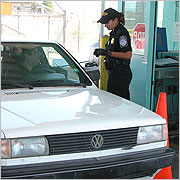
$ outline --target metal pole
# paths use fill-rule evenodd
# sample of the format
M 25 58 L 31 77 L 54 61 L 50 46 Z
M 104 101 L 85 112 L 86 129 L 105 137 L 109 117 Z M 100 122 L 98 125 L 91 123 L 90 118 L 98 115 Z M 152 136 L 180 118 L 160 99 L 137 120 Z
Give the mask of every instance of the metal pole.
M 20 22 L 19 18 L 20 18 L 18 13 L 18 37 L 19 35 L 20 30 L 19 32 L 20 27 L 20 23 L 19 20 Z
M 107 90 L 107 79 L 108 77 L 106 69 L 104 65 L 104 56 L 100 56 L 99 68 L 100 74 L 99 85 L 99 89 L 106 90 Z M 107 35 L 105 35 L 101 37 L 100 40 L 100 48 L 101 48 L 105 49 L 105 45 L 107 42 L 109 38 L 109 36 Z
M 104 34 L 104 25 L 102 23 L 100 26 L 100 35 L 99 40 Z M 105 0 L 102 0 L 101 3 L 101 16 L 105 8 Z
M 65 48 L 65 40 L 66 26 L 66 11 L 64 11 L 63 22 L 63 45 Z
M 62 8 L 61 7 L 57 2 L 54 3 L 62 10 L 64 14 L 63 19 L 63 45 L 65 48 L 65 39 L 66 25 L 66 11 Z
M 79 51 L 80 41 L 79 43 L 80 39 L 80 20 L 79 18 L 78 27 L 78 53 Z
M 122 11 L 124 14 L 125 10 L 125 1 L 122 1 Z
M 48 41 L 50 37 L 50 16 L 48 16 Z
M 146 107 L 147 108 L 151 110 L 152 110 L 153 97 L 154 91 L 154 84 L 155 66 L 155 54 L 156 54 L 154 50 L 155 50 L 156 33 L 157 23 L 157 1 L 149 1 L 147 5 L 147 17 L 148 23 L 146 23 L 146 31 L 145 40 L 144 57 L 147 58 L 147 66 L 146 85 Z

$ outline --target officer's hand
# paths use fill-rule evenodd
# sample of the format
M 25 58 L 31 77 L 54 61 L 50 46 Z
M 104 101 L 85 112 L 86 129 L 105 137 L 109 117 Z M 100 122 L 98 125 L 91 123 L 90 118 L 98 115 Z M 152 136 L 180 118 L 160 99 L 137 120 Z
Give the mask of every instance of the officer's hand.
M 104 49 L 100 48 L 99 49 L 95 49 L 94 54 L 97 58 L 98 57 L 101 55 L 106 56 L 108 55 L 108 51 Z

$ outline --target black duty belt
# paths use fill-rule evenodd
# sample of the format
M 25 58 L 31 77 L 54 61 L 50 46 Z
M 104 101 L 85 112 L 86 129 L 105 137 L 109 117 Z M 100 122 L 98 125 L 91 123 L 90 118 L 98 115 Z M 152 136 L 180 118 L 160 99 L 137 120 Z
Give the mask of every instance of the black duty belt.
M 104 62 L 105 66 L 107 70 L 116 69 L 121 69 L 121 67 L 129 67 L 130 61 L 130 59 L 122 59 L 110 57 L 107 57 Z
M 130 59 L 112 59 L 112 60 L 116 65 L 123 66 L 129 66 L 130 64 Z

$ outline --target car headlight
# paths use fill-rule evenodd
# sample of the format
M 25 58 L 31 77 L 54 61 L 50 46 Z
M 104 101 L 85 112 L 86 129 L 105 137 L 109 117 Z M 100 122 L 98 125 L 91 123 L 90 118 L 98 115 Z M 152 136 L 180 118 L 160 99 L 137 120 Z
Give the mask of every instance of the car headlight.
M 140 127 L 139 129 L 137 139 L 137 144 L 143 144 L 147 143 L 156 142 L 160 141 L 167 140 L 167 125 L 165 124 L 161 125 L 150 126 Z
M 2 159 L 9 158 L 26 157 L 30 157 L 48 155 L 49 153 L 49 148 L 47 139 L 44 137 L 33 137 L 31 138 L 20 138 L 3 140 L 2 138 L 1 143 L 1 157 Z

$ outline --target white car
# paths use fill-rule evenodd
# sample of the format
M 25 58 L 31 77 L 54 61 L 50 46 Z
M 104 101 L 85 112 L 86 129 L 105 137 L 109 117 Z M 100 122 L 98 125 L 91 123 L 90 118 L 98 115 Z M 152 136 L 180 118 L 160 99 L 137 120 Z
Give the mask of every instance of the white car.
M 93 81 L 86 72 L 74 58 L 59 44 L 54 42 L 10 41 L 2 41 L 1 44 L 1 150 L 1 175 L 3 179 L 14 178 L 38 179 L 45 178 L 55 179 L 66 178 L 70 179 L 75 178 L 129 178 L 152 177 L 162 168 L 169 166 L 172 162 L 174 151 L 166 146 L 167 142 L 167 127 L 165 119 L 147 109 L 127 100 L 104 91 L 97 88 Z

